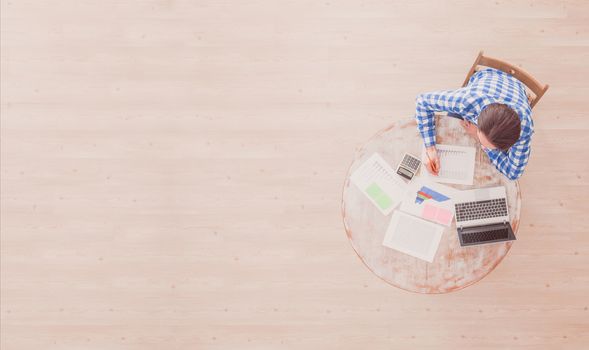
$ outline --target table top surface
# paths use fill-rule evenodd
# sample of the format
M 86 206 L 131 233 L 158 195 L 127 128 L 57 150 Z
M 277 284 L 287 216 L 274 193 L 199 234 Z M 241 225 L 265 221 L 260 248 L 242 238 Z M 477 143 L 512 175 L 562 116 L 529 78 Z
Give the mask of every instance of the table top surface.
M 467 247 L 461 247 L 456 232 L 455 219 L 450 227 L 445 227 L 436 255 L 432 263 L 427 262 L 383 246 L 382 242 L 392 214 L 385 216 L 350 182 L 350 175 L 369 157 L 376 151 L 394 168 L 406 152 L 416 155 L 421 155 L 422 141 L 413 119 L 408 119 L 391 125 L 374 136 L 357 152 L 347 174 L 343 190 L 342 203 L 342 214 L 347 235 L 354 250 L 367 267 L 380 278 L 397 287 L 410 291 L 422 293 L 444 293 L 458 290 L 477 282 L 493 270 L 507 254 L 513 242 L 505 242 Z M 477 148 L 474 181 L 473 186 L 445 184 L 458 189 L 465 189 L 496 186 L 505 186 L 507 194 L 510 219 L 513 230 L 517 234 L 521 204 L 521 195 L 517 181 L 510 181 L 496 170 L 480 147 L 477 141 L 465 134 L 456 118 L 436 116 L 437 143 L 472 146 Z

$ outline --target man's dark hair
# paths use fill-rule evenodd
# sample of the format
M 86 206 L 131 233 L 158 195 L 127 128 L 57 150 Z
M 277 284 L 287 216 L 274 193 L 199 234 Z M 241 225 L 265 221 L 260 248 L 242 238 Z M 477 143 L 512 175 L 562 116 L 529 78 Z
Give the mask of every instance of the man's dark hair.
M 519 140 L 521 129 L 521 122 L 517 113 L 507 105 L 498 103 L 492 103 L 484 108 L 480 114 L 478 120 L 478 128 L 494 146 L 501 150 L 506 151 Z

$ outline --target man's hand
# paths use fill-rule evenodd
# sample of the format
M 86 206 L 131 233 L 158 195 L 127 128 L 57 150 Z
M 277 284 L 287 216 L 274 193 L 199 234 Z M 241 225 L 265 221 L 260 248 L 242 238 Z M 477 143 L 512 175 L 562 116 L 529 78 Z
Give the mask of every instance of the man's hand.
M 478 140 L 477 132 L 478 130 L 477 126 L 469 121 L 464 120 L 460 122 L 461 125 L 467 134 L 474 138 Z
M 439 174 L 440 166 L 440 160 L 435 146 L 431 146 L 426 148 L 426 154 L 428 159 L 425 164 L 428 171 L 432 174 L 437 176 Z

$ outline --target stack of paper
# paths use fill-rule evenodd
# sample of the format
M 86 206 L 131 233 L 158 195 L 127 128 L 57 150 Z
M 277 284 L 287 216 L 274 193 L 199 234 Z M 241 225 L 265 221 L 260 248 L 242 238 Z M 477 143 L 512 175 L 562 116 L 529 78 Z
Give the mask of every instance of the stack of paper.
M 388 215 L 401 201 L 405 195 L 407 186 L 405 183 L 379 154 L 375 153 L 362 164 L 351 176 L 351 180 L 384 215 Z
M 381 156 L 375 153 L 362 164 L 351 176 L 351 180 L 384 215 L 389 215 L 402 200 L 401 210 L 394 212 L 384 238 L 383 245 L 401 252 L 429 262 L 433 262 L 444 228 L 439 225 L 451 226 L 454 215 L 453 199 L 459 191 L 435 182 L 472 183 L 474 171 L 474 148 L 444 145 L 437 145 L 441 160 L 441 172 L 439 177 L 430 177 L 427 171 L 421 171 L 422 175 L 413 178 L 408 186 Z
M 399 211 L 395 211 L 392 218 L 384 239 L 383 245 L 396 250 L 429 262 L 433 262 L 443 231 L 443 227 L 429 222 L 411 215 Z
M 454 216 L 454 203 L 453 198 L 458 191 L 450 187 L 435 183 L 422 175 L 413 179 L 412 183 L 408 187 L 407 193 L 401 205 L 400 210 L 435 223 L 441 224 L 447 226 L 451 226 L 452 220 Z
M 440 170 L 438 175 L 434 176 L 425 171 L 423 173 L 432 180 L 439 183 L 445 183 L 473 185 L 476 149 L 473 147 L 467 147 L 463 146 L 438 144 L 436 147 L 440 160 Z M 424 147 L 422 154 L 422 158 L 424 162 L 428 161 Z

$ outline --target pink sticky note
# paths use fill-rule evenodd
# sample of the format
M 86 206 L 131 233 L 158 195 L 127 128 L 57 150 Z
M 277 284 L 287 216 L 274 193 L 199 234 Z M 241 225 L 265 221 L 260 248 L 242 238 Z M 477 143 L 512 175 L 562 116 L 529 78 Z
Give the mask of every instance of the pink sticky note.
M 436 220 L 436 214 L 438 210 L 438 208 L 434 206 L 427 203 L 426 203 L 423 208 L 422 214 L 421 214 L 424 219 L 432 220 Z
M 435 221 L 436 219 L 436 221 L 445 225 L 449 225 L 452 219 L 453 215 L 451 211 L 446 209 L 440 208 L 439 207 L 437 213 Z

